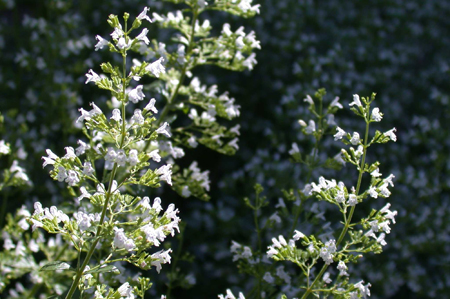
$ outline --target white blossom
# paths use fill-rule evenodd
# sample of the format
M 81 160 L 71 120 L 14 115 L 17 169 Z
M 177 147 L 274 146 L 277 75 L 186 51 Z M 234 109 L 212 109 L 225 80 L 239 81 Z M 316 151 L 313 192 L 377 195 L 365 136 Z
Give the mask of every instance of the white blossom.
M 109 42 L 101 37 L 102 36 L 97 35 L 96 38 L 98 41 L 98 42 L 95 46 L 95 51 L 99 51 L 98 50 L 103 48 L 103 47 L 108 45 L 109 43 Z
M 135 104 L 144 99 L 145 95 L 142 90 L 143 89 L 143 85 L 138 85 L 135 89 L 131 90 L 128 94 L 129 100 Z
M 144 111 L 151 111 L 155 114 L 159 112 L 158 111 L 155 106 L 155 102 L 156 102 L 155 98 L 151 98 L 153 99 L 150 99 L 149 103 L 145 106 Z
M 155 77 L 159 78 L 159 77 L 161 73 L 165 73 L 165 67 L 161 64 L 164 62 L 164 58 L 162 57 L 156 61 L 148 65 L 145 69 L 147 72 L 151 72 Z
M 351 106 L 355 105 L 359 107 L 363 107 L 362 106 L 359 95 L 355 94 L 353 96 L 353 102 L 352 102 L 348 105 Z
M 148 7 L 144 7 L 144 10 L 138 15 L 137 19 L 142 20 L 144 19 L 150 22 L 151 24 L 152 20 L 147 16 L 147 11 L 148 13 L 149 9 Z
M 378 110 L 380 109 L 376 107 L 372 110 L 371 119 L 377 122 L 380 122 L 382 118 L 383 114 Z
M 169 138 L 171 137 L 171 135 L 169 131 L 168 132 L 169 125 L 166 121 L 164 124 L 159 127 L 156 131 L 156 133 L 165 135 L 166 136 Z

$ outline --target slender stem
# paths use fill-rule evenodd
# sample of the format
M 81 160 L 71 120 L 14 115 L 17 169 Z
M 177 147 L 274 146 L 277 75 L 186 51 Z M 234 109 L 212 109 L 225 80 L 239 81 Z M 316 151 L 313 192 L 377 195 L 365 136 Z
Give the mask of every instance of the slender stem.
M 358 195 L 360 188 L 364 171 L 365 160 L 367 151 L 367 146 L 370 120 L 366 120 L 366 128 L 364 142 L 363 155 L 359 169 L 359 173 L 356 190 L 355 189 L 355 194 Z M 343 228 L 336 244 L 336 249 L 344 238 L 350 226 L 351 222 L 355 209 L 356 205 L 352 206 L 348 217 Z M 325 264 L 311 285 L 307 289 L 301 299 L 306 299 L 312 291 L 314 286 L 320 279 L 328 267 L 329 265 Z
M 88 264 L 94 252 L 97 245 L 101 238 L 100 238 L 102 231 L 102 225 L 106 216 L 107 209 L 114 190 L 112 190 L 113 182 L 118 168 L 117 163 L 114 163 L 112 171 L 110 176 L 108 189 L 106 193 L 106 198 L 102 210 L 101 216 L 97 230 L 96 237 L 89 250 L 80 268 L 78 269 L 77 274 L 67 295 L 65 299 L 71 299 L 77 288 L 85 268 Z M 120 145 L 120 149 L 122 149 L 124 145 L 126 130 L 125 125 L 126 127 L 126 112 L 125 108 L 126 92 L 126 51 L 122 52 L 123 60 L 122 87 L 123 96 L 121 105 L 122 115 L 122 136 Z M 127 38 L 127 24 L 125 21 L 125 38 Z

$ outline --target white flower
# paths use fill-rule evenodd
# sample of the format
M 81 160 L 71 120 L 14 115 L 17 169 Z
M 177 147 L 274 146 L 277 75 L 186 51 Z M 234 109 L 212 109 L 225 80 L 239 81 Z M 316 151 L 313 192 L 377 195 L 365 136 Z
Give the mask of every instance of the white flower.
M 366 286 L 363 285 L 363 281 L 361 281 L 354 285 L 354 287 L 358 289 L 361 296 L 362 295 L 365 299 L 366 297 L 367 296 L 371 296 L 369 288 L 371 285 L 369 282 Z
M 257 54 L 253 53 L 251 55 L 247 57 L 242 64 L 250 70 L 254 69 L 253 68 L 257 63 L 256 58 L 255 60 L 256 55 Z
M 59 166 L 58 169 L 57 180 L 61 182 L 65 180 L 67 177 L 67 173 L 64 167 L 63 166 Z
M 122 121 L 121 112 L 119 109 L 115 108 L 112 112 L 112 116 L 109 118 L 118 122 Z
M 161 157 L 158 152 L 160 151 L 157 149 L 149 153 L 150 158 L 156 162 L 160 162 L 161 161 Z
M 10 148 L 8 144 L 6 144 L 4 140 L 0 140 L 0 153 L 6 155 L 10 153 Z
M 364 151 L 364 149 L 362 145 L 359 145 L 356 151 L 354 151 L 354 153 L 355 157 L 359 158 L 360 157 L 363 155 Z
M 274 247 L 270 246 L 268 246 L 268 249 L 270 249 L 266 252 L 269 258 L 273 256 L 278 254 L 278 252 Z
M 101 80 L 100 76 L 95 73 L 91 68 L 86 75 L 87 79 L 85 83 L 86 84 L 92 81 L 93 82 L 95 83 Z
M 235 138 L 229 142 L 228 142 L 227 146 L 228 145 L 236 149 L 237 151 L 239 148 L 239 147 L 237 143 L 239 141 L 238 138 Z
M 309 126 L 305 127 L 305 132 L 306 134 L 310 134 L 316 131 L 316 128 L 314 120 L 310 120 L 308 125 Z
M 43 167 L 47 166 L 48 164 L 52 165 L 56 162 L 54 161 L 59 158 L 59 157 L 54 154 L 50 149 L 48 149 L 46 150 L 48 157 L 42 157 L 43 161 L 44 159 Z
M 171 135 L 168 130 L 169 126 L 169 125 L 166 121 L 164 124 L 159 127 L 156 131 L 156 133 L 165 135 L 166 136 L 169 138 L 171 137 Z
M 310 105 L 314 105 L 313 99 L 312 99 L 310 95 L 307 95 L 306 98 L 305 97 L 303 101 L 309 103 Z
M 389 137 L 391 140 L 395 142 L 397 139 L 397 138 L 394 132 L 396 132 L 396 128 L 394 128 L 382 134 L 386 137 Z
M 79 140 L 76 142 L 80 145 L 76 150 L 76 155 L 79 156 L 85 153 L 86 150 L 90 149 L 90 145 L 88 144 L 87 144 L 81 140 Z
M 130 39 L 128 39 L 128 41 L 126 41 L 127 39 L 124 37 L 120 37 L 117 43 L 117 47 L 120 49 L 125 49 L 130 47 L 132 43 L 132 40 Z
M 161 64 L 164 62 L 164 58 L 162 57 L 156 61 L 148 65 L 145 69 L 147 72 L 151 72 L 155 77 L 159 78 L 160 74 L 161 73 L 165 73 L 165 67 Z
M 183 186 L 182 190 L 182 194 L 181 194 L 182 196 L 187 198 L 187 197 L 191 196 L 191 193 L 188 186 Z
M 196 140 L 195 136 L 191 136 L 187 141 L 190 147 L 191 146 L 192 148 L 196 148 L 198 146 L 198 142 Z
M 383 114 L 379 111 L 379 107 L 378 109 L 377 107 L 372 110 L 371 119 L 377 122 L 380 122 L 382 118 Z
M 115 235 L 113 243 L 116 248 L 121 249 L 125 249 L 128 251 L 133 251 L 135 247 L 134 241 L 131 239 L 126 237 L 125 233 L 123 228 L 119 228 L 115 227 L 112 229 L 115 231 Z
M 355 206 L 358 202 L 357 197 L 355 194 L 349 194 L 348 204 L 351 206 Z
M 113 39 L 117 40 L 121 37 L 122 37 L 124 33 L 123 32 L 121 28 L 116 27 L 113 32 L 114 33 L 109 34 L 111 35 Z
M 349 276 L 349 274 L 347 272 L 348 268 L 343 261 L 339 261 L 337 268 L 339 271 L 339 275 L 342 276 Z
M 109 43 L 109 42 L 101 37 L 102 36 L 97 35 L 96 38 L 98 41 L 98 42 L 95 46 L 95 51 L 99 51 L 98 50 L 103 48 L 103 47 L 108 45 Z
M 118 291 L 121 297 L 125 297 L 127 299 L 134 299 L 135 297 L 133 293 L 133 289 L 128 282 L 127 282 L 122 285 L 121 285 L 117 291 Z
M 120 149 L 116 151 L 117 155 L 115 161 L 119 166 L 125 166 L 127 161 L 128 160 L 126 155 L 123 149 Z
M 369 174 L 373 177 L 380 177 L 382 175 L 379 171 L 379 168 L 376 169 Z
M 330 274 L 329 272 L 325 272 L 322 279 L 324 282 L 328 284 L 332 282 L 332 280 L 330 278 Z
M 147 12 L 149 11 L 148 7 L 144 7 L 144 10 L 138 15 L 137 19 L 141 20 L 145 19 L 151 23 L 153 21 L 147 16 Z
M 223 26 L 222 31 L 221 33 L 227 36 L 229 36 L 233 33 L 232 32 L 230 29 L 230 24 L 226 23 Z
M 368 193 L 371 197 L 376 198 L 378 197 L 378 192 L 376 191 L 376 187 L 372 186 L 371 185 L 368 191 Z
M 350 139 L 350 143 L 352 143 L 354 145 L 358 145 L 360 141 L 360 136 L 358 132 L 354 132 L 352 138 Z
M 171 171 L 172 166 L 171 164 L 167 164 L 162 166 L 155 171 L 155 174 L 160 175 L 160 180 L 164 180 L 170 185 L 172 185 L 171 174 L 172 176 L 172 169 Z
M 236 39 L 235 44 L 238 49 L 242 49 L 245 45 L 244 41 L 242 40 L 244 39 L 243 36 L 240 36 Z
M 151 98 L 153 99 L 150 99 L 149 103 L 145 106 L 144 111 L 151 111 L 155 114 L 159 112 L 158 111 L 155 106 L 155 102 L 156 102 L 155 98 Z
M 305 235 L 299 231 L 297 229 L 296 231 L 295 229 L 293 238 L 296 242 L 297 241 L 300 239 L 305 237 Z
M 355 94 L 353 96 L 353 102 L 352 102 L 348 105 L 351 106 L 355 105 L 359 107 L 362 107 L 362 104 L 361 104 L 359 95 Z
M 335 239 L 332 239 L 325 243 L 324 247 L 321 248 L 319 256 L 322 258 L 327 265 L 331 264 L 333 261 L 333 255 L 336 251 Z
M 297 144 L 294 142 L 293 144 L 292 142 L 292 147 L 289 151 L 289 154 L 292 155 L 297 154 L 295 153 L 300 153 L 300 151 Z
M 139 124 L 139 125 L 144 123 L 145 121 L 144 117 L 142 115 L 142 111 L 139 109 L 135 109 L 134 113 L 130 120 L 131 125 L 132 124 L 136 123 Z
M 337 131 L 335 135 L 333 136 L 335 141 L 342 139 L 346 134 L 346 132 L 339 127 L 336 128 Z
M 142 92 L 143 86 L 144 85 L 138 85 L 135 89 L 131 90 L 128 94 L 128 96 L 131 102 L 135 103 L 135 104 L 139 102 L 137 101 L 142 101 L 145 96 L 146 95 Z
M 339 97 L 335 97 L 335 99 L 331 102 L 330 107 L 330 108 L 335 107 L 340 108 L 338 109 L 343 109 L 342 103 L 341 105 L 339 102 Z
M 200 8 L 203 9 L 205 8 L 206 5 L 207 7 L 208 3 L 204 0 L 198 0 L 197 3 Z
M 65 180 L 69 185 L 69 186 L 73 186 L 80 182 L 80 180 L 76 171 L 72 170 L 70 170 L 67 172 L 67 176 Z
M 147 45 L 149 44 L 149 39 L 147 37 L 148 29 L 146 28 L 144 28 L 140 34 L 136 37 L 137 40 L 141 40 L 142 41 Z
M 136 163 L 139 163 L 138 155 L 138 151 L 135 149 L 131 149 L 129 152 L 128 162 L 129 162 L 131 166 L 134 166 L 138 164 Z

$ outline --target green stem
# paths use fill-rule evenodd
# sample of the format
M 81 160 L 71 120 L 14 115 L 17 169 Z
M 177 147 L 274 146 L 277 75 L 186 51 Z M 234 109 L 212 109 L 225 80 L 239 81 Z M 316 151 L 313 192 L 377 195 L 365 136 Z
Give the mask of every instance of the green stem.
M 359 169 L 359 174 L 355 194 L 358 196 L 360 189 L 362 178 L 364 172 L 364 168 L 367 150 L 367 143 L 368 139 L 369 129 L 370 120 L 366 120 L 366 128 L 364 142 L 363 155 Z M 343 228 L 336 244 L 336 249 L 344 238 L 350 226 L 351 222 L 355 209 L 356 205 L 352 206 L 348 217 L 345 222 L 345 224 Z M 329 265 L 325 264 L 310 286 L 308 287 L 305 293 L 300 299 L 306 299 L 313 290 L 313 288 L 318 281 L 319 281 Z
M 115 176 L 118 168 L 117 163 L 114 163 L 113 167 L 109 181 L 109 185 L 106 194 L 105 202 L 103 207 L 101 216 L 97 230 L 96 237 L 89 250 L 81 266 L 78 270 L 76 276 L 66 297 L 66 299 L 71 299 L 77 288 L 85 268 L 88 264 L 94 252 L 97 245 L 101 238 L 100 238 L 102 231 L 102 225 L 106 216 L 107 209 L 113 192 L 112 187 Z M 121 105 L 122 115 L 122 136 L 121 140 L 120 149 L 122 149 L 124 145 L 126 130 L 125 126 L 126 124 L 126 112 L 125 108 L 126 92 L 126 51 L 122 52 L 123 60 L 122 89 L 123 97 Z M 125 21 L 125 38 L 127 38 L 127 24 Z

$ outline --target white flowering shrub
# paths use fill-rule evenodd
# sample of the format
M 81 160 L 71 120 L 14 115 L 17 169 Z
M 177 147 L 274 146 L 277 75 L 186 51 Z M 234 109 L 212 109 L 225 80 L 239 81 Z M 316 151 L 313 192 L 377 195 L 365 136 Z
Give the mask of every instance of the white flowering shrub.
M 144 274 L 154 282 L 149 295 L 167 294 L 171 297 L 213 297 L 231 287 L 237 298 L 240 291 L 248 297 L 254 285 L 253 276 L 237 274 L 229 248 L 233 240 L 254 250 L 257 238 L 253 217 L 242 198 L 251 194 L 254 183 L 263 185 L 268 205 L 260 214 L 261 226 L 270 218 L 267 232 L 262 236 L 263 250 L 276 236 L 293 237 L 293 218 L 284 214 L 280 197 L 289 210 L 298 190 L 320 178 L 338 178 L 348 186 L 354 185 L 354 173 L 348 163 L 338 173 L 332 168 L 317 167 L 310 171 L 308 166 L 288 153 L 297 151 L 303 161 L 310 156 L 315 146 L 315 138 L 303 132 L 320 126 L 301 99 L 323 86 L 332 95 L 340 96 L 345 107 L 356 90 L 363 95 L 378 90 L 377 104 L 384 113 L 379 131 L 397 127 L 398 141 L 387 146 L 372 146 L 368 156 L 381 162 L 380 173 L 394 173 L 396 185 L 389 200 L 398 212 L 396 226 L 387 237 L 382 255 L 366 254 L 355 264 L 346 264 L 353 277 L 371 283 L 371 298 L 442 298 L 449 294 L 450 278 L 448 269 L 449 179 L 448 80 L 449 43 L 446 17 L 450 12 L 449 1 L 369 1 L 361 5 L 360 1 L 343 1 L 326 0 L 319 5 L 313 1 L 280 0 L 226 1 L 214 2 L 233 13 L 240 7 L 245 15 L 260 11 L 260 17 L 245 19 L 216 11 L 208 0 L 197 3 L 205 6 L 199 22 L 200 31 L 208 19 L 211 36 L 219 36 L 222 29 L 243 36 L 241 26 L 254 30 L 261 45 L 256 66 L 251 55 L 241 52 L 253 70 L 240 73 L 230 71 L 230 67 L 249 69 L 225 61 L 220 69 L 205 63 L 184 79 L 186 87 L 196 76 L 201 87 L 219 86 L 217 96 L 229 90 L 239 107 L 238 121 L 228 122 L 217 113 L 214 117 L 220 125 L 240 134 L 239 149 L 233 158 L 216 154 L 203 145 L 220 150 L 237 137 L 221 137 L 195 132 L 195 140 L 185 134 L 181 141 L 161 135 L 159 140 L 171 141 L 175 157 L 184 154 L 172 167 L 172 186 L 164 183 L 160 189 L 133 185 L 140 196 L 161 197 L 164 209 L 171 201 L 181 212 L 180 234 L 161 243 L 161 249 L 173 248 L 171 264 L 165 264 L 159 275 L 154 269 Z M 52 288 L 62 293 L 74 274 L 70 271 L 56 275 L 51 271 L 38 271 L 49 260 L 74 261 L 76 250 L 58 250 L 69 244 L 58 235 L 49 235 L 41 229 L 26 229 L 28 213 L 34 213 L 33 202 L 40 201 L 44 207 L 56 206 L 72 218 L 72 199 L 81 196 L 79 186 L 68 187 L 67 181 L 60 182 L 43 173 L 41 158 L 49 148 L 62 158 L 66 146 L 78 147 L 78 139 L 90 145 L 82 129 L 84 122 L 78 122 L 80 106 L 90 112 L 92 101 L 102 110 L 109 121 L 118 105 L 105 90 L 95 88 L 93 83 L 85 85 L 87 70 L 91 69 L 102 77 L 99 62 L 108 60 L 114 67 L 122 64 L 121 56 L 107 51 L 107 46 L 94 52 L 97 34 L 109 42 L 111 30 L 105 19 L 109 14 L 127 11 L 135 17 L 147 6 L 153 25 L 147 24 L 149 45 L 140 40 L 141 52 L 129 51 L 127 65 L 132 67 L 134 58 L 141 62 L 154 62 L 160 58 L 156 47 L 161 41 L 172 58 L 162 65 L 172 64 L 178 51 L 177 30 L 170 26 L 181 14 L 184 19 L 193 16 L 181 1 L 164 2 L 147 0 L 73 1 L 69 0 L 31 1 L 0 0 L 0 87 L 2 94 L 0 109 L 5 120 L 0 138 L 11 149 L 10 154 L 0 156 L 0 182 L 7 182 L 3 174 L 15 165 L 28 177 L 28 181 L 16 180 L 21 184 L 4 186 L 0 192 L 0 254 L 8 254 L 3 260 L 21 267 L 4 266 L 0 279 L 8 279 L 1 297 L 38 297 Z M 339 224 L 341 214 L 333 212 L 336 207 L 324 201 L 308 200 L 303 205 L 297 227 L 304 235 L 330 234 Z M 167 100 L 159 91 L 166 83 L 144 75 L 139 82 L 133 80 L 130 88 L 137 97 L 141 84 L 145 100 L 127 104 L 127 121 L 154 97 L 157 120 Z M 190 108 L 195 108 L 202 125 L 209 110 L 194 104 L 179 109 L 178 102 L 188 97 L 180 87 L 176 102 L 166 114 L 171 129 L 188 126 L 195 117 Z M 333 134 L 336 125 L 348 132 L 361 131 L 361 123 L 345 109 L 329 118 L 328 133 Z M 318 155 L 322 164 L 339 153 L 338 143 L 327 137 L 321 139 Z M 123 276 L 134 277 L 139 271 L 139 267 L 116 264 Z M 282 262 L 279 273 L 294 271 L 296 266 Z M 174 155 L 169 154 L 159 163 L 152 160 L 151 168 L 161 165 Z M 377 211 L 384 206 L 377 199 L 374 204 Z M 289 160 L 295 160 L 304 166 L 293 166 Z M 237 52 L 221 52 L 223 58 Z M 157 21 L 153 12 L 165 21 Z M 89 199 L 84 198 L 80 203 L 84 206 Z M 127 281 L 119 281 L 115 285 L 120 286 Z M 242 46 L 240 38 L 233 41 Z M 137 37 L 142 28 L 132 34 Z M 319 238 L 324 244 L 329 240 Z M 198 139 L 205 137 L 203 144 Z
M 0 288 L 4 289 L 11 280 L 32 272 L 44 272 L 30 277 L 36 287 L 26 291 L 21 283 L 9 293 L 30 296 L 37 295 L 39 288 L 45 288 L 40 294 L 58 295 L 65 298 L 93 296 L 97 298 L 142 297 L 151 286 L 150 279 L 136 275 L 131 279 L 119 262 L 127 262 L 144 270 L 155 269 L 159 274 L 163 264 L 170 263 L 172 248 L 156 250 L 168 236 L 180 232 L 178 212 L 173 203 L 166 204 L 158 196 L 152 200 L 147 196 L 139 196 L 143 192 L 151 192 L 145 187 L 158 188 L 163 180 L 183 197 L 195 196 L 207 201 L 210 181 L 206 170 L 202 172 L 195 161 L 184 170 L 174 161 L 186 155 L 184 149 L 194 148 L 202 144 L 220 153 L 233 154 L 238 147 L 239 126 L 228 128 L 218 122 L 218 118 L 232 119 L 239 115 L 239 107 L 227 93 L 218 94 L 218 86 L 204 86 L 197 77 L 193 77 L 192 69 L 203 64 L 213 64 L 232 70 L 252 69 L 256 61 L 252 50 L 260 47 L 253 32 L 245 34 L 242 26 L 234 33 L 226 23 L 219 37 L 211 37 L 209 21 L 205 20 L 200 26 L 200 14 L 207 9 L 222 10 L 246 17 L 255 15 L 260 10 L 249 2 L 209 3 L 198 1 L 175 1 L 183 4 L 189 16 L 184 17 L 181 11 L 164 16 L 153 13 L 152 18 L 164 28 L 171 28 L 177 31 L 173 36 L 175 51 L 171 53 L 164 43 L 147 38 L 149 30 L 145 27 L 138 35 L 133 32 L 144 24 L 152 23 L 147 6 L 131 23 L 128 12 L 124 14 L 122 23 L 116 15 L 109 15 L 108 23 L 113 29 L 110 40 L 97 35 L 96 51 L 106 48 L 122 57 L 122 61 L 116 66 L 112 62 L 101 63 L 102 75 L 91 69 L 86 74 L 86 84 L 93 82 L 100 88 L 110 92 L 112 111 L 107 115 L 92 101 L 89 109 L 80 108 L 76 123 L 82 127 L 84 138 L 77 141 L 78 147 L 66 146 L 64 155 L 60 157 L 47 148 L 42 167 L 51 166 L 50 175 L 54 180 L 65 183 L 74 200 L 67 205 L 46 207 L 35 201 L 32 215 L 23 205 L 16 217 L 26 216 L 19 221 L 22 232 L 31 226 L 34 235 L 25 234 L 26 243 L 35 242 L 29 249 L 24 247 L 23 237 L 14 232 L 17 225 L 11 215 L 3 236 L 5 253 L 1 263 L 2 278 Z M 145 75 L 153 79 L 147 87 L 165 102 L 159 115 L 157 99 L 151 98 L 143 109 L 135 107 L 146 97 L 143 84 L 139 84 Z M 64 245 L 56 250 L 39 247 L 45 241 L 38 228 L 52 234 L 56 234 Z M 38 261 L 32 255 L 40 249 L 45 252 L 48 260 Z M 25 259 L 30 262 L 27 271 L 17 265 Z M 133 57 L 132 51 L 145 56 L 143 61 Z M 16 175 L 20 170 L 16 162 L 12 175 Z M 8 144 L 3 144 L 5 154 L 10 152 Z M 5 180 L 12 180 L 5 174 Z
M 278 298 L 281 292 L 281 298 L 307 298 L 311 295 L 316 297 L 351 298 L 365 298 L 370 295 L 370 283 L 363 284 L 363 280 L 356 281 L 347 265 L 358 262 L 364 255 L 371 252 L 380 253 L 387 243 L 384 237 L 392 231 L 390 225 L 395 224 L 396 211 L 390 211 L 391 204 L 387 203 L 380 209 L 371 209 L 367 216 L 361 217 L 355 210 L 375 199 L 387 198 L 392 194 L 388 188 L 393 186 L 394 174 L 383 178 L 379 170 L 380 162 L 370 162 L 367 153 L 371 146 L 397 140 L 395 128 L 383 133 L 377 130 L 372 137 L 369 136 L 370 124 L 380 122 L 383 116 L 378 107 L 371 108 L 375 95 L 360 99 L 359 95 L 354 95 L 351 110 L 365 121 L 365 130 L 361 135 L 357 132 L 349 133 L 329 122 L 332 117 L 342 106 L 336 97 L 324 111 L 325 90 L 320 90 L 315 94 L 316 102 L 309 95 L 304 99 L 313 118 L 307 122 L 299 120 L 303 132 L 315 140 L 313 152 L 309 155 L 302 155 L 297 144 L 293 143 L 290 153 L 295 161 L 305 165 L 308 169 L 306 186 L 295 193 L 285 191 L 285 198 L 280 198 L 279 203 L 275 206 L 276 212 L 269 217 L 263 217 L 264 207 L 270 204 L 265 197 L 260 196 L 263 189 L 259 184 L 255 187 L 256 197 L 253 203 L 247 197 L 244 201 L 254 214 L 254 222 L 257 235 L 256 246 L 246 246 L 233 241 L 231 248 L 233 255 L 233 261 L 237 262 L 241 272 L 254 276 L 254 281 L 250 294 L 256 298 Z M 338 169 L 347 164 L 352 164 L 356 169 L 355 180 L 349 184 L 333 179 L 326 179 L 322 176 L 316 181 L 310 176 L 315 168 L 331 168 Z M 335 141 L 339 140 L 346 145 L 351 145 L 349 149 L 341 149 L 340 154 L 335 157 L 322 160 L 320 154 L 321 140 L 333 132 Z M 336 206 L 331 212 L 343 214 L 339 225 L 327 222 L 322 214 L 312 208 L 304 208 L 315 199 Z M 271 239 L 271 243 L 264 251 L 264 244 L 274 227 L 274 223 L 281 224 L 282 220 L 291 224 L 291 228 L 285 233 Z M 307 235 L 298 229 L 310 230 L 311 226 L 304 223 L 320 217 L 317 227 L 318 233 Z M 273 262 L 287 261 L 293 263 L 298 269 L 285 265 Z

